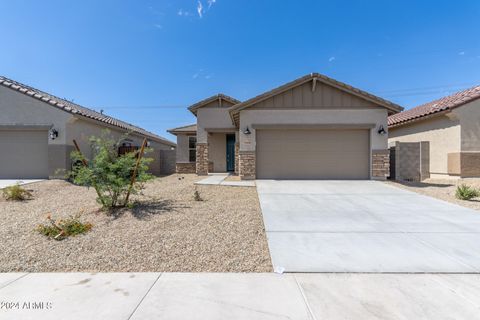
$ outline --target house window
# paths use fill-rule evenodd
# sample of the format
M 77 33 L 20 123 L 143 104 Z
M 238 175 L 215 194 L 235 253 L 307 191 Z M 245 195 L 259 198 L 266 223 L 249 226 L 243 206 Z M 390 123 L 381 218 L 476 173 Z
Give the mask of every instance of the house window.
M 189 161 L 192 162 L 196 162 L 196 136 L 189 136 Z

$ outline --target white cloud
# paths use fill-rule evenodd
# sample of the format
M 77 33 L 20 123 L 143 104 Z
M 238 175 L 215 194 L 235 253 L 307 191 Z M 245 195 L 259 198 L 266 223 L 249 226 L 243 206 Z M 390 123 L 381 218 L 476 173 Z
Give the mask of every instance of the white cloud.
M 208 5 L 209 10 L 211 6 L 216 3 L 216 0 L 207 0 L 208 4 Z
M 329 62 L 333 62 L 336 58 L 333 56 L 328 59 Z
M 163 26 L 159 24 L 154 24 L 154 27 L 158 29 L 163 29 Z
M 184 9 L 180 9 L 177 11 L 177 15 L 180 16 L 191 16 L 191 13 L 188 11 L 182 10 Z
M 212 75 L 206 75 L 204 78 L 208 80 L 208 79 L 212 78 Z
M 465 55 L 465 53 L 466 52 L 462 51 L 457 54 L 461 55 Z
M 204 17 L 203 16 L 204 10 L 203 5 L 201 1 L 198 1 L 197 4 L 197 12 L 200 18 Z

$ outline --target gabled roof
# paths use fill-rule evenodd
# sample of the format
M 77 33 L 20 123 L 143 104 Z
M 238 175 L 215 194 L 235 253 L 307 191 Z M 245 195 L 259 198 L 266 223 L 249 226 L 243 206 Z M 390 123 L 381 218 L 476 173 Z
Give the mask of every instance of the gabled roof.
M 453 94 L 416 107 L 397 114 L 393 115 L 388 118 L 388 123 L 389 127 L 394 127 L 415 121 L 421 120 L 428 116 L 442 112 L 447 112 L 453 109 L 461 106 L 467 103 L 480 98 L 480 85 Z
M 58 109 L 65 111 L 74 115 L 80 116 L 91 119 L 132 132 L 136 133 L 156 141 L 172 146 L 176 146 L 176 144 L 160 136 L 128 123 L 95 111 L 91 109 L 84 107 L 67 100 L 55 96 L 2 76 L 0 76 L 0 85 L 44 102 Z
M 318 73 L 311 73 L 271 90 L 231 107 L 230 112 L 232 119 L 234 119 L 235 114 L 244 109 L 252 105 L 281 93 L 310 81 L 314 80 L 331 86 L 364 99 L 384 107 L 391 111 L 396 113 L 402 111 L 402 107 L 394 103 L 369 93 L 344 83 L 338 81 Z
M 170 133 L 174 135 L 180 134 L 195 133 L 197 132 L 197 126 L 196 124 L 192 124 L 190 125 L 184 126 L 171 129 L 167 130 Z
M 221 100 L 226 101 L 234 105 L 240 103 L 240 101 L 234 98 L 224 94 L 219 93 L 219 94 L 210 97 L 200 101 L 192 105 L 188 108 L 192 113 L 196 115 L 196 112 L 198 109 L 203 107 L 214 101 L 218 100 L 223 101 Z

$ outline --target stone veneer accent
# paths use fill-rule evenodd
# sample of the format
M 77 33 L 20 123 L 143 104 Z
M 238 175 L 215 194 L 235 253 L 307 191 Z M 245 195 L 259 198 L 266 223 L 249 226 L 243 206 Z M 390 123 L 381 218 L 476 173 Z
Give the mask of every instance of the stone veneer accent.
M 176 163 L 176 172 L 180 174 L 195 173 L 196 173 L 196 163 L 194 162 L 191 162 L 187 163 Z
M 372 179 L 384 180 L 385 179 L 389 176 L 390 169 L 389 156 L 389 150 L 372 150 Z
M 239 172 L 239 155 L 240 147 L 239 143 L 235 143 L 235 155 L 234 172 L 237 176 Z
M 243 180 L 251 180 L 255 179 L 256 171 L 256 160 L 255 151 L 239 151 L 239 175 L 242 181 Z
M 196 173 L 199 175 L 207 175 L 208 173 L 209 166 L 208 153 L 208 144 L 206 143 L 197 143 L 196 148 Z

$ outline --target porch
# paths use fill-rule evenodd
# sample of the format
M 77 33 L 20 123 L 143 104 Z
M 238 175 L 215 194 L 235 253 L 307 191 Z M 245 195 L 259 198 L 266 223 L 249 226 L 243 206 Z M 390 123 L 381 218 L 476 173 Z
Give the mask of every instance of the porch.
M 207 175 L 210 173 L 215 173 L 238 174 L 238 163 L 239 145 L 235 130 L 224 130 L 220 131 L 214 130 L 207 130 L 207 142 L 202 143 L 198 142 L 196 145 L 196 173 L 199 175 Z

